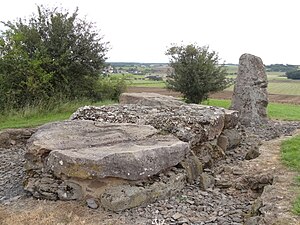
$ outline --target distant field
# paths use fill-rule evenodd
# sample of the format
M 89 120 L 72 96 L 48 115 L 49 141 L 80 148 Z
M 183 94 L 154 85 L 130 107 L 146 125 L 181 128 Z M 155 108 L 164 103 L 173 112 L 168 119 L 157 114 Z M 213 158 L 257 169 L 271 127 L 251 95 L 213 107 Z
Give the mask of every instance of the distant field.
M 295 81 L 291 82 L 269 82 L 268 88 L 268 92 L 271 94 L 291 95 L 300 95 L 300 81 Z M 164 81 L 159 81 L 141 80 L 132 80 L 130 84 L 130 86 L 139 87 L 159 87 L 163 88 L 166 87 L 166 86 Z M 233 86 L 230 87 L 225 90 L 233 91 Z
M 268 80 L 269 80 L 268 91 L 270 94 L 291 95 L 300 95 L 300 81 L 290 80 L 283 76 L 285 74 L 282 72 L 267 72 Z M 126 76 L 130 77 L 130 81 L 129 85 L 135 87 L 165 87 L 165 83 L 162 81 L 143 80 L 139 80 L 144 76 L 128 75 Z M 229 75 L 226 77 L 234 78 L 236 77 L 235 72 L 237 72 L 237 66 L 231 65 L 230 66 L 226 66 Z M 233 86 L 230 87 L 225 90 L 233 91 Z M 118 76 L 121 77 L 121 75 Z
M 300 95 L 300 81 L 288 81 L 290 82 L 283 81 L 281 82 L 278 80 L 275 82 L 270 81 L 268 85 L 268 92 L 271 94 L 292 95 Z M 233 86 L 230 87 L 225 90 L 233 91 Z
M 133 80 L 130 85 L 130 86 L 141 87 L 159 87 L 163 88 L 167 86 L 166 85 L 164 81 L 160 81 L 144 80 Z
M 232 65 L 227 65 L 225 66 L 227 70 L 228 75 L 229 74 L 236 74 L 238 70 L 238 66 Z
M 290 95 L 300 95 L 300 81 L 295 81 L 287 82 L 276 80 L 278 81 L 274 82 L 270 81 L 268 85 L 268 92 L 271 94 Z M 139 87 L 159 87 L 163 88 L 166 87 L 165 82 L 163 81 L 140 80 L 139 80 L 131 80 L 130 86 Z M 225 90 L 233 91 L 233 86 L 230 87 Z
M 269 93 L 274 94 L 294 95 L 300 95 L 300 81 L 295 81 L 291 82 L 269 82 L 268 89 Z

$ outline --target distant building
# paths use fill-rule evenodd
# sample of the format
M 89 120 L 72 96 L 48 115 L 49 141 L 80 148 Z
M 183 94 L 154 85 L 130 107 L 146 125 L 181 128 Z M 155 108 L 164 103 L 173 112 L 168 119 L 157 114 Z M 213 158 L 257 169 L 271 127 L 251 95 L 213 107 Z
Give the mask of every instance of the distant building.
M 162 77 L 155 75 L 151 75 L 144 77 L 149 79 L 150 80 L 161 81 L 164 79 Z
M 110 65 L 106 66 L 103 70 L 103 73 L 106 74 L 113 73 L 114 70 L 112 66 Z

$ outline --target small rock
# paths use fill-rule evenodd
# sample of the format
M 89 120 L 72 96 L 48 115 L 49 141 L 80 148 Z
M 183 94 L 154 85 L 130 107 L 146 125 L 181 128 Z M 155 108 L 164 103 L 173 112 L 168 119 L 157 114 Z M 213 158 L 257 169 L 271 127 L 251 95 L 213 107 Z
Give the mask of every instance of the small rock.
M 251 217 L 246 220 L 244 224 L 247 225 L 259 225 L 261 221 L 261 218 L 258 216 L 254 216 L 256 217 Z
M 89 208 L 93 209 L 97 209 L 99 206 L 95 200 L 96 199 L 90 198 L 86 200 L 86 202 Z
M 216 180 L 216 186 L 220 188 L 228 188 L 232 186 L 232 182 L 229 180 L 222 179 L 220 180 Z
M 192 205 L 194 204 L 194 201 L 190 200 L 186 200 L 186 202 Z
M 205 190 L 214 186 L 214 177 L 206 173 L 202 173 L 199 178 L 200 183 L 199 184 L 202 189 Z
M 259 148 L 256 146 L 251 148 L 250 149 L 246 154 L 245 158 L 246 160 L 250 160 L 256 158 L 260 155 Z
M 190 221 L 186 218 L 180 218 L 178 222 L 180 224 L 185 225 L 183 224 L 188 224 L 189 222 Z
M 172 214 L 172 218 L 175 220 L 177 220 L 184 216 L 183 214 L 176 212 L 173 216 Z
M 232 171 L 233 175 L 243 175 L 244 174 L 243 170 L 242 170 L 239 168 L 234 168 Z

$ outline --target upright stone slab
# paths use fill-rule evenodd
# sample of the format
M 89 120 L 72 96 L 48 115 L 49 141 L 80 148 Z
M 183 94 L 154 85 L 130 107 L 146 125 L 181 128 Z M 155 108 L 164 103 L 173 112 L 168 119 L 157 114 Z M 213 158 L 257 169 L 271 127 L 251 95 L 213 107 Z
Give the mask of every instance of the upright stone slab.
M 268 104 L 268 100 L 267 85 L 268 85 L 267 76 L 265 72 L 264 65 L 260 58 L 250 54 L 244 54 L 240 57 L 239 64 L 238 73 L 232 99 L 231 109 L 238 110 L 240 115 L 239 116 L 239 120 L 243 125 L 250 126 L 262 124 L 267 122 L 267 116 L 266 109 Z

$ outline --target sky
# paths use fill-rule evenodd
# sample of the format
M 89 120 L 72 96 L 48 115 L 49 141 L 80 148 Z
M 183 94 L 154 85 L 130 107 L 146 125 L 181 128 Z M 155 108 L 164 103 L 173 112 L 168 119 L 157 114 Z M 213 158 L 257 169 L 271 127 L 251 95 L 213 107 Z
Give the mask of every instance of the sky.
M 299 24 L 300 18 L 299 14 L 300 0 L 63 0 L 59 1 L 41 0 L 5 0 L 1 2 L 0 13 L 0 21 L 14 20 L 18 18 L 25 18 L 37 12 L 36 4 L 51 7 L 60 6 L 72 12 L 78 5 L 79 11 L 79 16 L 91 22 L 95 22 L 105 40 L 110 42 L 110 49 L 108 56 L 108 62 L 142 62 L 147 63 L 168 62 L 168 58 L 165 53 L 172 43 L 179 44 L 187 44 L 196 43 L 200 46 L 208 46 L 212 50 L 218 52 L 221 62 L 237 64 L 242 53 L 249 53 L 261 57 L 265 65 L 278 63 L 300 65 L 300 33 Z

